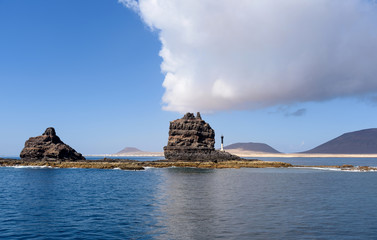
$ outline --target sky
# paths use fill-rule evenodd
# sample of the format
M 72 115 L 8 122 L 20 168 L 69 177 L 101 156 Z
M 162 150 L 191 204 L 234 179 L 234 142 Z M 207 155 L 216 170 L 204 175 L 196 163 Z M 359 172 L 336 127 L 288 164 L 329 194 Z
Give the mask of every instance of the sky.
M 0 83 L 1 89 L 0 112 L 0 155 L 18 155 L 27 139 L 42 134 L 47 127 L 54 127 L 62 140 L 83 154 L 108 154 L 117 152 L 126 147 L 135 147 L 147 151 L 160 151 L 167 142 L 169 122 L 179 118 L 186 112 L 202 111 L 202 116 L 216 131 L 216 148 L 223 133 L 225 145 L 237 142 L 264 142 L 282 152 L 298 152 L 308 150 L 346 132 L 376 127 L 377 111 L 377 12 L 375 1 L 359 0 L 274 0 L 252 1 L 203 0 L 183 1 L 153 0 L 54 0 L 0 0 Z

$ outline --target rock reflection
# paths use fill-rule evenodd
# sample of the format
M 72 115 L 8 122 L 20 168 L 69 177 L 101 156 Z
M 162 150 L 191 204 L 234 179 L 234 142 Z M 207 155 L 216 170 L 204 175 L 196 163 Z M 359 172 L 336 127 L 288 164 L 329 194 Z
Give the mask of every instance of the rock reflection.
M 164 170 L 161 177 L 165 180 L 160 188 L 160 198 L 163 203 L 160 207 L 161 215 L 159 219 L 160 224 L 165 226 L 166 232 L 161 237 L 161 239 L 172 238 L 193 239 L 208 239 L 216 236 L 225 236 L 227 222 L 232 214 L 228 204 L 232 202 L 232 189 L 227 178 L 227 170 L 193 169 L 173 168 Z M 225 187 L 226 184 L 231 187 Z

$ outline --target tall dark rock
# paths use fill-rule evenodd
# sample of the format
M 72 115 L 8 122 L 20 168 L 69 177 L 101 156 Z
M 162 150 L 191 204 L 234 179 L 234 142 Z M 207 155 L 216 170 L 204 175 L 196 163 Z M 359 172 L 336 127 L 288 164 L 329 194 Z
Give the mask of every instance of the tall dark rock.
M 172 160 L 213 161 L 234 160 L 240 158 L 225 152 L 216 151 L 214 147 L 215 141 L 215 133 L 208 123 L 202 120 L 199 111 L 196 116 L 192 113 L 186 113 L 183 118 L 170 122 L 168 144 L 164 148 L 165 159 Z
M 186 113 L 182 119 L 175 120 L 170 123 L 169 136 L 168 142 L 167 146 L 176 147 L 188 147 L 198 149 L 214 150 L 215 138 L 214 140 L 215 134 L 214 130 L 210 126 L 210 125 L 201 119 L 199 113 L 197 118 L 191 113 Z
M 51 127 L 46 129 L 46 131 L 40 136 L 28 138 L 30 139 L 25 142 L 25 148 L 21 151 L 20 156 L 23 160 L 68 160 L 72 161 L 79 160 L 85 160 L 82 154 L 78 153 L 72 148 L 60 140 L 61 139 L 57 136 L 54 128 Z

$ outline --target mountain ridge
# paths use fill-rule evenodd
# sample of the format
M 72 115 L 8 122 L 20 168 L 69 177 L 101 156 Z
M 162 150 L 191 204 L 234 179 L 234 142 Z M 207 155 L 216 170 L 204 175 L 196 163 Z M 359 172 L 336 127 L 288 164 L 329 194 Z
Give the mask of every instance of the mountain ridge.
M 135 153 L 139 153 L 143 152 L 143 151 L 137 148 L 133 147 L 125 147 L 125 148 L 115 154 L 120 154 Z
M 241 149 L 245 151 L 263 152 L 270 153 L 281 153 L 267 144 L 263 143 L 246 142 L 248 143 L 234 143 L 226 146 L 223 148 L 227 150 L 234 149 Z
M 373 154 L 377 153 L 377 128 L 371 128 L 350 132 L 345 133 L 310 150 L 301 153 L 318 153 L 341 154 Z

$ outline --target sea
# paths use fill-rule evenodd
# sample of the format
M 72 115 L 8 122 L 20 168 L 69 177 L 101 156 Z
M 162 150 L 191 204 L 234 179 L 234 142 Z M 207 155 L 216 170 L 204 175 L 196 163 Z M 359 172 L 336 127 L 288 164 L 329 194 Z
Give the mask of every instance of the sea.
M 377 172 L 367 172 L 341 171 L 332 168 L 320 169 L 313 167 L 301 168 L 221 169 L 169 168 L 162 169 L 148 168 L 143 171 L 135 171 L 92 169 L 61 169 L 37 167 L 0 167 L 0 239 L 377 239 Z M 266 158 L 265 160 L 276 160 L 301 165 L 338 165 L 349 164 L 361 166 L 377 166 L 377 158 Z M 145 157 L 137 160 L 157 160 L 152 157 Z

